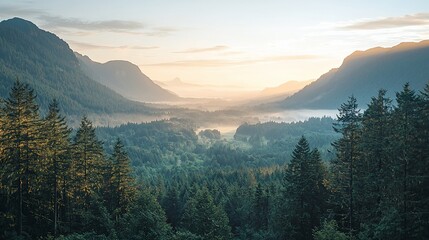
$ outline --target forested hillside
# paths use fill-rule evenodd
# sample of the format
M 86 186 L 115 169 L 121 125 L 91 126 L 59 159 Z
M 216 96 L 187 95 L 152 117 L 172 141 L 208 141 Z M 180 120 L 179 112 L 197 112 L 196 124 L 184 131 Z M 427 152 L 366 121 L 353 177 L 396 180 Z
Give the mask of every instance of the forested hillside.
M 173 93 L 164 89 L 155 83 L 140 70 L 139 67 L 130 62 L 117 60 L 111 61 L 104 63 L 100 63 L 93 61 L 87 56 L 83 56 L 77 53 L 75 53 L 81 68 L 87 76 L 129 99 L 142 102 L 151 102 L 174 101 L 180 100 L 180 97 Z
M 400 91 L 403 85 L 408 82 L 418 89 L 423 88 L 429 79 L 429 40 L 418 42 L 404 42 L 390 48 L 382 48 L 380 47 L 369 49 L 365 51 L 357 51 L 346 57 L 340 67 L 331 70 L 293 95 L 278 103 L 281 108 L 298 109 L 302 108 L 309 109 L 335 109 L 341 102 L 346 100 L 348 96 L 354 95 L 357 99 L 360 105 L 366 104 L 370 101 L 372 96 L 377 94 L 378 89 L 383 88 L 387 90 L 386 96 L 395 99 L 395 92 Z
M 130 124 L 112 128 L 94 128 L 87 117 L 82 118 L 80 126 L 73 130 L 68 127 L 57 101 L 52 101 L 46 114 L 41 115 L 35 93 L 28 84 L 16 81 L 0 106 L 0 239 L 133 239 L 313 239 L 317 240 L 340 239 L 429 239 L 429 84 L 418 93 L 407 84 L 396 95 L 395 105 L 382 89 L 371 101 L 363 112 L 359 110 L 356 99 L 352 97 L 340 106 L 337 120 L 322 118 L 287 125 L 269 123 L 256 126 L 242 126 L 237 133 L 238 138 L 257 130 L 266 140 L 262 145 L 223 140 L 217 130 L 208 130 L 196 134 L 193 125 L 179 119 L 142 124 Z M 336 133 L 330 161 L 323 161 L 317 143 L 312 141 L 312 134 L 326 133 L 330 123 Z M 286 144 L 284 148 L 269 148 L 277 141 L 285 138 L 272 133 L 291 134 L 295 128 L 303 132 L 292 147 Z M 271 157 L 260 152 L 261 148 L 270 149 Z
M 53 34 L 40 29 L 31 22 L 18 18 L 14 18 L 0 22 L 0 96 L 5 97 L 17 78 L 28 84 L 38 92 L 37 99 L 42 110 L 46 113 L 50 101 L 54 98 L 58 99 L 63 111 L 68 114 L 81 115 L 85 113 L 121 113 L 138 112 L 143 113 L 151 112 L 151 109 L 141 104 L 130 101 L 104 86 L 86 76 L 80 67 L 77 59 L 68 44 Z

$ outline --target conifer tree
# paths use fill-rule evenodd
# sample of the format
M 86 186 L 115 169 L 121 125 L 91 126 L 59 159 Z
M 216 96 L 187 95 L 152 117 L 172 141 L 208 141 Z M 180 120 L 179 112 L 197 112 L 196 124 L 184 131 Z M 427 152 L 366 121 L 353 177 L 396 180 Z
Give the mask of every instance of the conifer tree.
M 83 117 L 79 128 L 76 133 L 72 147 L 73 147 L 71 168 L 72 182 L 73 205 L 72 209 L 77 211 L 71 215 L 77 215 L 77 217 L 83 214 L 88 210 L 91 198 L 91 194 L 97 193 L 99 196 L 103 183 L 103 177 L 105 172 L 106 162 L 104 161 L 103 154 L 102 143 L 97 138 L 94 127 L 93 127 L 91 122 L 87 117 Z
M 404 86 L 402 91 L 396 94 L 397 107 L 394 110 L 394 135 L 395 143 L 394 161 L 395 178 L 399 181 L 396 181 L 397 197 L 396 199 L 399 199 L 398 208 L 401 218 L 401 225 L 402 233 L 404 238 L 410 237 L 414 237 L 413 233 L 416 231 L 414 223 L 416 219 L 415 208 L 415 203 L 417 202 L 415 188 L 418 183 L 418 162 L 423 159 L 419 159 L 417 147 L 418 139 L 418 131 L 416 127 L 419 118 L 417 97 L 414 90 L 411 89 L 409 84 L 407 82 Z
M 182 227 L 197 235 L 206 239 L 218 239 L 220 240 L 231 239 L 231 229 L 228 222 L 228 218 L 224 210 L 220 206 L 216 206 L 211 195 L 206 187 L 201 188 L 203 189 L 198 189 L 194 196 L 187 201 L 182 219 Z
M 254 229 L 258 231 L 261 230 L 266 230 L 268 226 L 269 210 L 269 194 L 265 191 L 261 185 L 262 184 L 258 184 L 255 190 L 253 201 L 253 209 L 252 213 Z
M 135 197 L 135 186 L 134 179 L 132 176 L 132 170 L 130 164 L 130 160 L 128 156 L 120 139 L 118 138 L 116 142 L 114 147 L 114 151 L 112 157 L 113 162 L 112 167 L 112 176 L 111 180 L 112 188 L 114 189 L 113 194 L 113 206 L 114 204 L 113 212 L 116 220 L 128 211 L 130 204 Z
M 286 209 L 283 210 L 289 222 L 290 229 L 287 229 L 287 236 L 292 239 L 311 239 L 313 228 L 318 227 L 320 223 L 321 216 L 324 212 L 325 203 L 327 199 L 327 195 L 325 187 L 323 183 L 325 178 L 326 173 L 317 150 L 310 151 L 310 147 L 305 137 L 301 137 L 292 154 L 292 159 L 285 173 L 285 192 L 284 199 L 286 202 Z
M 167 223 L 169 223 L 175 230 L 177 226 L 178 227 L 180 220 L 180 207 L 178 187 L 177 185 L 172 186 L 174 187 L 169 188 L 163 201 L 163 207 L 164 207 L 167 219 Z
M 362 122 L 362 136 L 360 142 L 362 152 L 361 157 L 356 164 L 357 173 L 356 178 L 360 180 L 356 183 L 357 201 L 360 211 L 360 219 L 368 223 L 369 221 L 376 222 L 380 221 L 382 209 L 387 206 L 381 206 L 388 199 L 392 197 L 389 188 L 389 183 L 393 181 L 393 177 L 390 170 L 392 164 L 391 160 L 392 144 L 392 109 L 391 100 L 386 97 L 386 90 L 380 90 L 377 97 L 373 97 L 363 115 Z
M 354 229 L 359 224 L 355 222 L 355 211 L 354 207 L 355 203 L 355 175 L 356 171 L 355 167 L 356 163 L 360 156 L 359 143 L 361 132 L 361 114 L 355 97 L 351 96 L 346 103 L 343 103 L 339 109 L 339 113 L 337 116 L 337 123 L 334 124 L 334 130 L 342 135 L 340 139 L 333 143 L 336 151 L 336 158 L 332 160 L 331 165 L 332 181 L 331 185 L 333 193 L 332 203 L 335 209 L 336 216 L 340 221 L 342 228 L 348 228 L 350 238 L 352 237 Z
M 419 217 L 420 220 L 418 224 L 421 224 L 421 235 L 425 238 L 429 238 L 429 171 L 429 104 L 429 81 L 421 92 L 419 96 L 419 107 L 418 130 L 418 146 L 415 147 L 419 150 L 419 160 L 416 167 L 418 171 L 418 178 L 419 178 L 417 191 L 420 196 L 418 207 Z
M 171 228 L 166 222 L 165 214 L 155 197 L 146 189 L 141 190 L 136 198 L 136 201 L 131 204 L 130 211 L 128 211 L 120 221 L 120 226 L 118 230 L 119 239 L 129 239 L 136 240 L 140 239 L 155 240 L 166 240 L 171 239 L 172 235 Z
M 25 229 L 23 225 L 24 221 L 24 216 L 30 216 L 31 193 L 36 186 L 33 185 L 36 177 L 37 167 L 37 158 L 40 152 L 40 138 L 39 134 L 40 119 L 34 91 L 28 85 L 17 80 L 12 87 L 9 97 L 5 100 L 2 109 L 4 115 L 1 127 L 2 136 L 1 140 L 2 152 L 1 156 L 2 168 L 2 182 L 8 186 L 8 194 L 10 199 L 7 203 L 15 217 L 14 222 L 18 235 L 21 235 Z
M 59 210 L 60 204 L 64 205 L 64 201 L 68 196 L 67 186 L 68 176 L 68 166 L 70 162 L 70 135 L 71 131 L 68 127 L 65 118 L 60 113 L 60 111 L 57 100 L 54 100 L 49 106 L 49 111 L 43 123 L 43 136 L 45 141 L 42 155 L 43 157 L 43 168 L 46 172 L 42 184 L 49 189 L 44 193 L 51 197 L 48 198 L 49 203 L 53 202 L 53 206 L 46 207 L 48 208 L 53 216 L 47 218 L 52 220 L 53 224 L 53 233 L 55 237 L 58 233 L 59 215 L 60 215 Z

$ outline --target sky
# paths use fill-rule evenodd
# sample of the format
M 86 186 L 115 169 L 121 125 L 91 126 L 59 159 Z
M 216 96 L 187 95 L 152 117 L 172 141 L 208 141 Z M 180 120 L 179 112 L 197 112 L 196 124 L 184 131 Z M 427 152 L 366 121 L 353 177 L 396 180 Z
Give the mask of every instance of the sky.
M 4 20 L 13 17 L 20 17 L 31 21 L 41 28 L 54 33 L 67 42 L 73 50 L 88 56 L 93 60 L 102 63 L 112 60 L 126 60 L 138 65 L 143 72 L 153 80 L 167 82 L 177 78 L 188 83 L 223 87 L 230 89 L 256 90 L 275 86 L 291 80 L 301 81 L 315 79 L 332 68 L 339 67 L 346 56 L 357 50 L 363 50 L 377 46 L 390 47 L 405 41 L 418 41 L 429 39 L 429 1 L 425 0 L 408 1 L 400 0 L 302 0 L 298 1 L 286 0 L 133 0 L 126 1 L 62 0 L 0 0 L 0 19 Z

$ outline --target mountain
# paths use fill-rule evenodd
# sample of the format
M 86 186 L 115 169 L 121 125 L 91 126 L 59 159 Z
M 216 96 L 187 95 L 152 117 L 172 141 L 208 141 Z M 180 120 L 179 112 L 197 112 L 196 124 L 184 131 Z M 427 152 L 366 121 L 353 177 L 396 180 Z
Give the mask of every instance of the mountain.
M 152 111 L 149 108 L 140 103 L 133 102 L 121 96 L 105 86 L 91 79 L 82 71 L 78 60 L 71 49 L 69 48 L 68 44 L 52 33 L 42 30 L 32 23 L 23 19 L 18 18 L 14 18 L 0 22 L 0 97 L 7 97 L 11 87 L 17 78 L 21 81 L 27 83 L 35 90 L 38 95 L 38 101 L 41 106 L 41 111 L 45 111 L 50 101 L 55 98 L 60 102 L 60 105 L 64 112 L 68 114 L 81 115 L 87 113 L 118 113 L 139 111 L 138 112 Z
M 315 80 L 309 80 L 305 81 L 288 81 L 278 86 L 274 87 L 266 88 L 260 92 L 261 95 L 266 96 L 275 96 L 281 94 L 286 95 L 284 94 L 292 94 L 302 89 L 309 84 Z
M 82 69 L 89 77 L 115 91 L 125 97 L 129 99 L 144 102 L 176 101 L 180 99 L 177 95 L 163 88 L 156 84 L 139 69 L 139 67 L 127 61 L 114 60 L 102 64 L 91 60 L 88 56 L 83 56 L 77 53 L 75 53 Z
M 402 43 L 396 46 L 389 48 L 383 48 L 379 47 L 370 49 L 365 51 L 357 51 L 345 58 L 341 66 L 337 69 L 333 69 L 295 94 L 276 104 L 282 108 L 288 108 L 327 109 L 335 109 L 339 107 L 341 103 L 345 102 L 349 96 L 354 95 L 357 99 L 360 107 L 365 108 L 370 101 L 370 98 L 377 95 L 378 90 L 382 88 L 388 90 L 388 96 L 395 100 L 395 92 L 400 91 L 405 83 L 409 82 L 412 88 L 418 90 L 422 89 L 429 80 L 429 40 L 413 43 Z

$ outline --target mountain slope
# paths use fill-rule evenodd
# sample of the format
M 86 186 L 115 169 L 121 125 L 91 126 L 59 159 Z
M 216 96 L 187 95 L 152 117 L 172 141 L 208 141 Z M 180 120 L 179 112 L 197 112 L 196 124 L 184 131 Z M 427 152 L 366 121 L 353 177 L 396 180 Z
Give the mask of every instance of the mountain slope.
M 354 95 L 357 99 L 360 107 L 365 107 L 369 102 L 371 97 L 376 95 L 379 89 L 386 89 L 389 97 L 395 99 L 395 92 L 400 91 L 405 83 L 409 81 L 413 89 L 422 89 L 429 80 L 429 40 L 416 43 L 402 43 L 391 48 L 375 48 L 364 51 L 357 51 L 344 59 L 343 63 L 338 69 L 334 69 L 323 75 L 316 81 L 307 86 L 300 91 L 282 101 L 276 104 L 283 108 L 335 109 L 339 107 L 341 103 L 345 102 L 349 96 Z
M 158 85 L 154 83 L 151 79 L 141 72 L 138 66 L 126 61 L 114 60 L 116 61 L 110 61 L 102 64 L 97 62 L 92 61 L 89 57 L 75 53 L 82 69 L 90 78 L 106 86 L 127 98 L 138 101 L 145 102 L 175 101 L 180 99 L 178 96 L 171 92 L 162 88 Z
M 305 81 L 288 81 L 278 86 L 274 87 L 266 88 L 259 93 L 264 96 L 275 96 L 281 94 L 291 94 L 296 92 L 300 90 L 310 83 L 315 80 L 309 80 Z
M 10 89 L 17 77 L 23 82 L 29 83 L 31 87 L 35 89 L 38 95 L 38 102 L 40 103 L 42 111 L 45 110 L 50 101 L 54 98 L 58 99 L 63 110 L 69 114 L 81 115 L 87 113 L 107 113 L 118 112 L 145 111 L 150 110 L 142 104 L 133 102 L 128 100 L 111 90 L 87 77 L 80 68 L 79 63 L 73 52 L 69 47 L 68 44 L 53 34 L 40 29 L 31 22 L 18 18 L 14 18 L 0 22 L 0 97 L 7 97 Z

